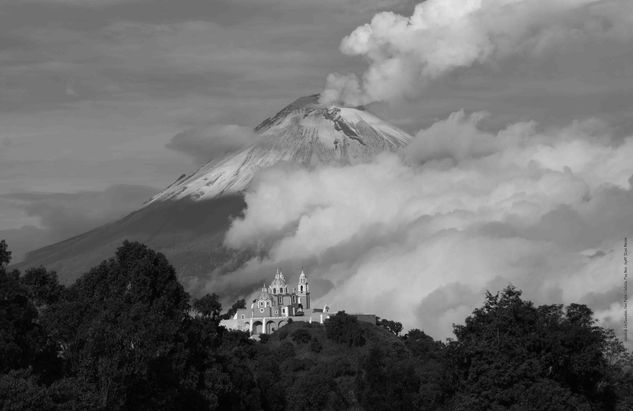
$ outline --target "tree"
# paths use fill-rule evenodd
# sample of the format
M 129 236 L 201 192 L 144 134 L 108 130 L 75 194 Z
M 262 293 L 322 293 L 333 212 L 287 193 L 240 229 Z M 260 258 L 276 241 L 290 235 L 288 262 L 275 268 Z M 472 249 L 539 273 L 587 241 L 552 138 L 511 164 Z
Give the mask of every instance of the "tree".
M 397 322 L 385 319 L 379 319 L 376 324 L 383 327 L 392 333 L 397 336 L 399 335 L 403 328 L 402 324 L 399 322 Z
M 5 240 L 1 240 L 0 243 L 0 270 L 4 270 L 6 266 L 10 263 L 11 259 L 11 251 L 8 250 L 8 248 L 7 244 Z
M 199 299 L 195 300 L 193 304 L 193 308 L 198 312 L 205 318 L 216 320 L 218 320 L 220 316 L 222 309 L 221 303 L 219 301 L 219 296 L 214 293 L 210 295 L 207 294 Z
M 606 330 L 605 335 L 605 343 L 603 347 L 603 354 L 609 366 L 608 371 L 610 375 L 610 380 L 615 382 L 615 389 L 618 399 L 617 410 L 633 409 L 633 355 L 627 350 L 622 342 L 616 336 L 614 330 Z
M 59 284 L 56 272 L 52 271 L 48 271 L 43 267 L 29 268 L 20 278 L 20 282 L 27 290 L 30 298 L 34 304 L 38 309 L 42 309 L 60 300 L 64 291 L 64 287 Z
M 420 401 L 419 408 L 429 410 L 442 409 L 441 405 L 445 402 L 451 391 L 450 380 L 446 372 L 447 368 L 445 355 L 445 345 L 441 342 L 435 340 L 419 329 L 411 329 L 402 339 L 405 345 L 412 357 L 410 363 L 414 366 L 417 375 L 420 381 L 419 392 Z
M 4 269 L 0 269 L 0 373 L 5 373 L 12 369 L 24 368 L 33 364 L 37 356 L 43 351 L 46 341 L 46 336 L 37 321 L 38 313 L 29 298 L 27 290 L 19 283 L 19 273 L 6 273 Z
M 339 343 L 347 344 L 349 347 L 356 346 L 364 346 L 366 341 L 363 330 L 360 325 L 357 318 L 349 315 L 342 311 L 341 311 L 326 320 L 325 321 L 326 334 L 327 338 Z
M 419 408 L 417 392 L 419 387 L 419 379 L 409 361 L 390 358 L 377 346 L 371 347 L 367 356 L 361 363 L 361 372 L 357 377 L 357 389 L 360 402 L 366 409 L 379 410 L 403 410 Z
M 227 312 L 220 317 L 223 319 L 231 319 L 239 309 L 243 309 L 247 307 L 246 306 L 245 299 L 240 299 L 235 302 Z
M 311 351 L 316 353 L 320 353 L 323 347 L 322 346 L 321 342 L 315 337 L 313 337 L 310 343 L 310 349 Z
M 257 386 L 261 394 L 260 407 L 267 410 L 282 410 L 287 409 L 285 398 L 286 388 L 282 382 L 284 375 L 280 368 L 281 361 L 277 359 L 273 349 L 268 348 L 268 346 L 260 346 L 257 354 L 256 361 L 254 361 L 254 375 L 257 381 Z M 262 336 L 270 337 L 266 333 Z
M 312 337 L 310 333 L 307 329 L 303 328 L 300 328 L 292 332 L 291 337 L 293 341 L 297 344 L 305 344 L 309 343 Z
M 288 402 L 287 409 L 292 410 L 328 410 L 347 409 L 349 408 L 338 391 L 336 383 L 325 366 L 318 366 L 309 370 L 300 378 L 295 378 L 292 385 L 288 389 L 287 396 Z
M 18 371 L 11 371 L 0 375 L 0 409 L 7 410 L 20 410 L 51 409 L 53 408 L 45 387 L 40 386 L 30 372 L 23 370 Z
M 613 385 L 606 372 L 607 364 L 602 353 L 605 331 L 596 326 L 591 311 L 585 306 L 572 304 L 565 309 L 559 305 L 535 307 L 531 302 L 521 299 L 521 292 L 510 285 L 500 294 L 487 293 L 483 307 L 477 309 L 466 320 L 464 325 L 455 326 L 454 330 L 457 340 L 448 344 L 446 356 L 453 380 L 451 385 L 457 388 L 452 406 L 458 408 L 481 409 L 521 407 L 525 405 L 528 398 L 557 398 L 556 408 L 567 408 L 580 409 L 590 407 L 609 409 L 614 405 Z
M 77 281 L 70 289 L 66 298 L 48 310 L 45 317 L 47 328 L 63 353 L 72 375 L 95 387 L 100 407 L 116 409 L 123 408 L 170 408 L 175 403 L 186 364 L 181 362 L 183 326 L 187 324 L 189 304 L 188 297 L 177 280 L 174 270 L 163 255 L 154 251 L 139 243 L 126 241 L 117 251 L 115 257 L 103 262 Z

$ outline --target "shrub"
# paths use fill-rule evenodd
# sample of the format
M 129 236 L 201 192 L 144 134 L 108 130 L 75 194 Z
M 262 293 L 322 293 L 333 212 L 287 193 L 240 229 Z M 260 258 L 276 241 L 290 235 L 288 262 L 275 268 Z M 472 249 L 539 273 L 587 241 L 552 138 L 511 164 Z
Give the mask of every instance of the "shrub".
M 326 333 L 327 338 L 339 343 L 346 344 L 350 347 L 355 346 L 361 346 L 365 345 L 366 341 L 363 330 L 356 317 L 351 316 L 342 311 L 341 311 L 336 314 L 325 321 Z
M 292 358 L 295 356 L 295 352 L 294 345 L 290 342 L 286 341 L 281 344 L 275 354 L 276 357 L 278 361 L 283 361 L 287 359 Z
M 295 343 L 300 344 L 306 344 L 311 341 L 311 336 L 310 332 L 306 329 L 301 328 L 296 330 L 292 333 L 292 339 Z
M 286 329 L 282 329 L 278 331 L 279 340 L 282 341 L 286 339 L 288 335 L 288 331 Z
M 312 351 L 316 353 L 320 353 L 322 350 L 322 345 L 318 339 L 314 338 L 312 338 L 310 345 L 311 352 Z

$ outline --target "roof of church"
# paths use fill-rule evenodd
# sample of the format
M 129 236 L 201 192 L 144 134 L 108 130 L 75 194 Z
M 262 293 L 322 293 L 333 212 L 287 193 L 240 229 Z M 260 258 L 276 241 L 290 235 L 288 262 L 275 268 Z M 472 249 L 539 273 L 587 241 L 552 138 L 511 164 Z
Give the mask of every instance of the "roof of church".
M 264 299 L 271 299 L 270 295 L 268 292 L 268 290 L 265 284 L 264 285 L 257 298 L 257 299 L 261 300 Z
M 263 288 L 259 292 L 255 292 L 251 294 L 255 300 L 261 300 L 272 299 L 271 293 L 273 289 L 285 289 L 287 290 L 288 286 L 286 279 L 284 275 L 280 269 L 278 269 L 272 281 L 268 287 L 264 282 Z M 302 267 L 302 269 L 299 277 L 299 281 L 303 280 L 304 283 L 307 283 L 307 277 Z M 292 289 L 292 294 L 296 293 L 294 286 Z M 284 293 L 289 291 L 281 291 L 279 293 Z
M 270 283 L 270 287 L 280 288 L 285 287 L 287 286 L 285 277 L 282 272 L 278 269 L 277 268 L 277 272 L 271 284 Z

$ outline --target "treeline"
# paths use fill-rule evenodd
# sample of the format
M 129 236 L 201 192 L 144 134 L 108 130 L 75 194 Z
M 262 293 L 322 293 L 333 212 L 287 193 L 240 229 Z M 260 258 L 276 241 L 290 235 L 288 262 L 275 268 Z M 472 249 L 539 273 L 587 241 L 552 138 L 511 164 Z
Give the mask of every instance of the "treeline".
M 229 331 L 218 325 L 223 315 L 218 296 L 209 295 L 195 301 L 185 292 L 167 258 L 139 243 L 124 242 L 114 257 L 93 268 L 69 288 L 59 284 L 55 273 L 36 267 L 22 273 L 6 269 L 11 257 L 5 243 L 0 241 L 0 408 L 8 410 L 108 409 L 199 410 L 326 410 L 411 410 L 633 410 L 633 378 L 631 357 L 611 331 L 598 327 L 589 308 L 578 304 L 537 306 L 521 298 L 521 292 L 509 286 L 499 294 L 487 294 L 482 307 L 476 309 L 463 325 L 454 326 L 455 338 L 444 342 L 436 341 L 420 330 L 412 330 L 401 336 L 402 324 L 384 319 L 376 325 L 366 324 L 340 311 L 323 325 L 294 322 L 255 342 L 245 332 Z M 227 316 L 245 303 L 239 300 L 223 316 Z

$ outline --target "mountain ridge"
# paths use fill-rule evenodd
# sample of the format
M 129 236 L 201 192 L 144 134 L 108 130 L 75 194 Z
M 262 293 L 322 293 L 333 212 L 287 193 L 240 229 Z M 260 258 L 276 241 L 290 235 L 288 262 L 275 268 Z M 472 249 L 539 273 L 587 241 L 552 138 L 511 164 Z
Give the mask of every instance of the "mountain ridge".
M 255 127 L 257 140 L 243 149 L 233 152 L 222 158 L 210 161 L 188 176 L 180 178 L 150 200 L 147 204 L 173 199 L 191 198 L 195 200 L 210 199 L 219 196 L 243 191 L 260 170 L 285 161 L 294 162 L 306 167 L 336 164 L 354 164 L 371 160 L 375 155 L 383 151 L 397 151 L 411 140 L 410 135 L 361 109 L 324 105 L 318 102 L 318 94 L 299 98 Z
M 208 279 L 210 275 L 225 275 L 226 268 L 239 266 L 248 256 L 248 250 L 227 250 L 223 244 L 225 234 L 233 220 L 242 215 L 246 207 L 244 193 L 251 181 L 261 170 L 283 162 L 292 162 L 308 168 L 330 165 L 342 165 L 362 163 L 385 151 L 398 152 L 412 138 L 408 134 L 360 108 L 329 106 L 319 103 L 317 94 L 299 98 L 255 127 L 257 139 L 249 146 L 203 165 L 191 174 L 181 176 L 135 211 L 117 220 L 71 238 L 29 252 L 23 261 L 15 265 L 19 269 L 42 265 L 57 271 L 61 282 L 69 283 L 110 255 L 125 239 L 140 241 L 165 254 L 177 269 L 181 281 L 193 287 L 202 279 Z

